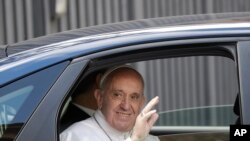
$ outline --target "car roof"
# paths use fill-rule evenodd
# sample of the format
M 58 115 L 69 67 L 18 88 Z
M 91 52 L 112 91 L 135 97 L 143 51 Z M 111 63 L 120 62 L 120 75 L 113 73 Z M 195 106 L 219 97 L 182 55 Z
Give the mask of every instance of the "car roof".
M 206 36 L 214 36 L 215 33 L 203 32 L 211 30 L 218 31 L 217 36 L 221 36 L 225 34 L 225 29 L 230 28 L 235 30 L 241 30 L 243 34 L 250 34 L 250 25 L 249 21 L 250 13 L 246 12 L 240 13 L 225 13 L 217 14 L 195 15 L 168 17 L 147 19 L 109 24 L 84 28 L 45 36 L 29 40 L 14 44 L 1 47 L 1 55 L 3 56 L 0 62 L 0 85 L 10 81 L 25 74 L 35 71 L 53 64 L 61 62 L 65 60 L 76 58 L 76 57 L 93 53 L 100 51 L 114 48 L 125 44 L 129 41 L 132 43 L 137 43 L 150 41 L 150 42 L 165 38 L 178 38 L 199 36 L 195 34 L 190 35 L 189 31 L 200 31 L 199 35 Z M 170 36 L 169 32 L 177 32 L 180 34 L 176 35 Z M 113 43 L 108 39 L 110 39 L 118 41 Z M 235 25 L 235 26 L 228 25 L 229 22 Z M 165 34 L 160 35 L 157 33 L 165 33 Z M 235 33 L 230 31 L 230 35 Z M 9 74 L 13 75 L 10 77 L 7 75 Z M 15 71 L 17 70 L 23 70 L 21 71 Z M 166 27 L 173 26 L 170 28 Z M 188 25 L 190 26 L 183 26 Z
M 36 48 L 44 46 L 51 44 L 58 43 L 69 40 L 85 37 L 116 32 L 136 30 L 148 28 L 160 27 L 178 25 L 189 25 L 193 24 L 212 23 L 222 23 L 250 21 L 250 12 L 237 12 L 233 13 L 228 13 L 206 14 L 188 15 L 180 16 L 164 17 L 158 18 L 144 19 L 133 21 L 122 22 L 102 25 L 89 27 L 68 31 L 63 32 L 44 36 L 24 41 L 15 44 L 2 46 L 1 49 L 0 57 L 6 57 L 13 54 L 27 50 Z

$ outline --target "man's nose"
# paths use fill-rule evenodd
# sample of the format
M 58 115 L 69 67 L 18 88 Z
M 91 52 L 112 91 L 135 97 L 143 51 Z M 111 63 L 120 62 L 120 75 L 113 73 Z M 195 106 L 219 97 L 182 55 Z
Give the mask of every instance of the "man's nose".
M 125 110 L 129 110 L 130 106 L 130 102 L 128 97 L 123 97 L 123 101 L 122 99 L 120 106 L 121 104 L 121 108 Z

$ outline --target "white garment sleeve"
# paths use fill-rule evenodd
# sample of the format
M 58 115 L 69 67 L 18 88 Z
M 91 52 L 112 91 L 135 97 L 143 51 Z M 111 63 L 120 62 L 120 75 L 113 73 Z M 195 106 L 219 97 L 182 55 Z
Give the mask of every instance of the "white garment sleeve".
M 71 141 L 72 137 L 71 134 L 65 133 L 61 133 L 59 137 L 60 137 L 60 141 Z
M 64 134 L 60 134 L 60 141 L 92 141 L 92 139 L 88 137 L 75 135 L 71 133 L 62 133 Z
M 130 137 L 125 140 L 123 141 L 132 141 Z
M 159 136 L 148 135 L 145 140 L 146 141 L 160 141 L 158 137 Z
M 145 140 L 146 141 L 160 141 L 158 137 L 157 136 L 149 135 L 148 135 Z M 130 137 L 125 140 L 123 141 L 132 141 L 132 139 Z

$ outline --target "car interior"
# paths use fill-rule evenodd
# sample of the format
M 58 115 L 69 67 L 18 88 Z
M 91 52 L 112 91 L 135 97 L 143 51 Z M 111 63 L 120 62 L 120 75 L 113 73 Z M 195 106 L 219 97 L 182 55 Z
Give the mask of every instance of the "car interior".
M 151 130 L 151 134 L 158 136 L 161 141 L 180 141 L 178 140 L 194 141 L 198 140 L 211 141 L 221 140 L 225 141 L 229 140 L 229 125 L 234 123 L 239 118 L 238 96 L 237 78 L 235 65 L 234 54 L 223 48 L 223 45 L 218 46 L 208 44 L 202 45 L 186 45 L 185 48 L 173 46 L 169 46 L 167 49 L 158 47 L 157 49 L 153 48 L 140 49 L 140 46 L 130 50 L 124 53 L 114 49 L 112 52 L 107 52 L 100 54 L 90 56 L 90 62 L 82 74 L 77 85 L 73 89 L 71 93 L 81 85 L 80 81 L 85 81 L 86 76 L 99 70 L 123 64 L 129 64 L 140 72 L 144 78 L 146 83 L 145 88 L 145 96 L 150 99 L 157 95 L 161 97 L 160 103 L 156 108 L 160 116 L 156 124 Z M 67 110 L 67 105 L 70 100 L 70 95 L 66 101 L 60 116 L 63 116 L 63 111 Z M 228 73 L 222 74 L 221 71 L 226 69 Z

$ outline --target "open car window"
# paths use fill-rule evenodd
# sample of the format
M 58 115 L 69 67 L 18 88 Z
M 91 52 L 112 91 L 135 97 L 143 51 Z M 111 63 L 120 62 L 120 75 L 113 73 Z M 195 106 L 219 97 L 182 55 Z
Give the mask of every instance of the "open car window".
M 236 96 L 238 92 L 237 77 L 236 72 L 235 61 L 230 58 L 219 56 L 189 56 L 187 57 L 182 57 L 159 59 L 137 62 L 132 64 L 144 77 L 146 86 L 145 89 L 145 94 L 148 100 L 157 95 L 161 98 L 159 104 L 156 108 L 159 114 L 159 118 L 151 131 L 151 133 L 159 136 L 161 141 L 182 140 L 194 141 L 203 140 L 229 140 L 229 126 L 235 123 L 238 118 L 233 109 Z
M 159 59 L 134 63 L 133 65 L 140 71 L 144 78 L 146 83 L 145 91 L 145 95 L 150 99 L 156 95 L 160 96 L 160 103 L 156 108 L 160 116 L 154 127 L 184 127 L 182 126 L 191 127 L 229 127 L 230 124 L 234 124 L 237 117 L 233 111 L 233 107 L 237 93 L 238 94 L 236 69 L 234 60 L 226 57 L 218 56 L 190 56 L 188 57 L 179 57 L 175 58 Z
M 147 50 L 140 52 L 140 50 L 123 53 L 116 53 L 113 55 L 107 55 L 92 60 L 83 75 L 81 81 L 87 81 L 83 79 L 90 73 L 94 71 L 119 65 L 126 64 L 130 65 L 141 73 L 145 82 L 144 94 L 147 100 L 148 101 L 156 96 L 160 96 L 160 103 L 155 107 L 159 114 L 159 118 L 152 129 L 151 134 L 159 136 L 161 140 L 168 140 L 170 136 L 183 139 L 190 135 L 191 136 L 199 137 L 202 136 L 206 138 L 210 136 L 220 137 L 217 139 L 229 138 L 229 126 L 237 121 L 237 115 L 234 113 L 233 108 L 236 96 L 239 92 L 238 87 L 236 63 L 233 57 L 229 55 L 227 51 L 217 50 L 216 46 L 214 50 L 198 49 L 180 49 L 178 52 L 178 46 L 177 49 L 169 49 Z

